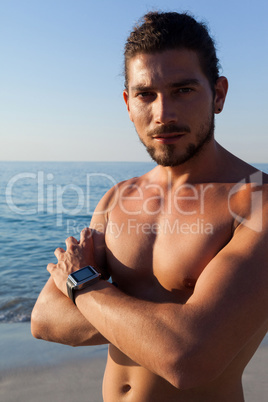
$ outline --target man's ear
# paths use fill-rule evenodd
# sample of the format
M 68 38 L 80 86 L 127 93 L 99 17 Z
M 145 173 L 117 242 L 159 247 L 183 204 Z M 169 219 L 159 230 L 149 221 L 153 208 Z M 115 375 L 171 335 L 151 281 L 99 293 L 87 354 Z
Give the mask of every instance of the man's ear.
M 123 96 L 125 103 L 127 107 L 127 109 L 129 116 L 130 119 L 133 123 L 133 121 L 129 105 L 129 96 L 127 90 L 124 90 L 123 92 Z
M 223 109 L 226 97 L 228 90 L 228 81 L 226 77 L 222 76 L 218 78 L 215 85 L 215 89 L 214 108 L 214 113 L 216 114 L 220 113 Z

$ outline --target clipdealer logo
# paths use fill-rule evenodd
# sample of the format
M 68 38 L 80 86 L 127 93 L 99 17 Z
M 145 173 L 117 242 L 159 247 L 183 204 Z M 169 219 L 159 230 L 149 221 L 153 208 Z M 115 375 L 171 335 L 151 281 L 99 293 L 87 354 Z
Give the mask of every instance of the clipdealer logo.
M 95 207 L 96 197 L 95 192 L 96 188 L 108 189 L 112 186 L 116 189 L 112 204 L 107 209 L 98 213 L 110 212 L 117 204 L 125 215 L 138 215 L 145 212 L 148 216 L 166 211 L 170 214 L 174 207 L 179 215 L 198 215 L 204 219 L 205 209 L 205 197 L 208 191 L 213 190 L 213 184 L 200 185 L 198 189 L 194 186 L 189 184 L 182 185 L 177 188 L 173 197 L 166 197 L 164 191 L 160 185 L 149 185 L 143 189 L 136 186 L 137 193 L 135 197 L 139 205 L 138 210 L 127 209 L 128 193 L 129 189 L 133 189 L 133 185 L 127 185 L 120 188 L 114 178 L 104 173 L 86 173 L 86 179 L 82 186 L 71 183 L 64 185 L 58 184 L 53 174 L 46 174 L 42 170 L 36 173 L 26 172 L 17 174 L 9 180 L 5 192 L 7 205 L 12 212 L 21 215 L 32 215 L 46 213 L 56 216 L 56 226 L 63 226 L 66 216 L 76 216 L 80 214 L 93 215 Z M 229 212 L 236 221 L 257 232 L 261 232 L 263 227 L 263 195 L 262 191 L 263 179 L 262 172 L 256 172 L 250 176 L 248 180 L 244 179 L 233 185 L 227 195 L 227 200 Z M 249 213 L 246 217 L 237 210 L 237 201 L 235 208 L 232 199 L 237 193 L 250 189 Z M 150 199 L 142 191 L 153 187 L 158 195 L 153 194 Z M 151 202 L 159 198 L 159 210 L 150 209 Z M 21 203 L 21 194 L 30 190 L 27 201 Z M 77 221 L 71 220 L 67 230 L 73 230 Z M 187 230 L 183 222 L 179 222 L 179 226 L 182 232 Z M 203 220 L 201 219 L 198 225 L 203 230 Z M 71 203 L 64 203 L 67 198 Z M 143 229 L 147 231 L 147 225 Z
M 263 179 L 262 172 L 259 171 L 249 176 L 251 177 L 248 184 L 245 178 L 239 182 L 233 187 L 229 193 L 228 198 L 228 205 L 229 211 L 234 218 L 240 223 L 252 230 L 257 232 L 261 232 L 263 227 L 263 212 L 262 214 L 263 206 L 263 194 L 261 189 L 257 189 L 263 184 Z M 245 191 L 249 184 L 251 188 L 256 190 L 251 192 L 250 213 L 249 218 L 242 217 L 232 210 L 231 203 L 231 197 L 241 191 Z
M 50 214 L 56 216 L 56 226 L 63 226 L 64 215 L 71 216 L 76 216 L 84 212 L 89 215 L 93 214 L 95 208 L 91 205 L 92 199 L 92 194 L 94 190 L 94 180 L 100 182 L 104 189 L 109 182 L 106 192 L 111 186 L 115 186 L 118 184 L 112 176 L 102 173 L 86 173 L 86 181 L 83 187 L 77 185 L 73 183 L 63 185 L 53 182 L 55 178 L 51 173 L 45 174 L 42 170 L 36 173 L 26 172 L 17 174 L 10 179 L 5 190 L 6 202 L 10 210 L 14 213 L 19 215 L 28 216 L 44 213 Z M 20 192 L 26 192 L 29 187 L 30 192 L 33 196 L 30 200 L 21 205 L 20 198 Z M 71 194 L 71 206 L 65 203 L 66 197 Z

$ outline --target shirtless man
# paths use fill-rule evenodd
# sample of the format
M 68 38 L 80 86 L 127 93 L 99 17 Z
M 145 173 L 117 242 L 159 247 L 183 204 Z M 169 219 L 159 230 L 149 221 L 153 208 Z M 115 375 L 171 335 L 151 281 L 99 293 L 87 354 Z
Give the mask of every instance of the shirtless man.
M 131 34 L 126 45 L 126 85 L 124 96 L 130 118 L 149 153 L 158 164 L 153 170 L 140 177 L 121 183 L 110 190 L 100 202 L 93 216 L 90 227 L 82 231 L 80 241 L 70 237 L 66 241 L 67 249 L 56 248 L 57 265 L 49 264 L 50 278 L 39 296 L 32 315 L 32 332 L 35 337 L 76 346 L 109 343 L 108 359 L 103 383 L 103 398 L 105 402 L 129 401 L 134 402 L 240 402 L 244 400 L 241 382 L 242 372 L 268 330 L 268 226 L 267 177 L 220 146 L 214 139 L 214 115 L 222 112 L 228 87 L 227 78 L 219 76 L 214 46 L 204 26 L 188 16 L 172 13 L 148 13 Z M 118 287 L 103 279 L 84 289 L 75 292 L 75 304 L 68 298 L 66 285 L 67 275 L 89 264 L 99 269 L 106 278 L 111 277 Z

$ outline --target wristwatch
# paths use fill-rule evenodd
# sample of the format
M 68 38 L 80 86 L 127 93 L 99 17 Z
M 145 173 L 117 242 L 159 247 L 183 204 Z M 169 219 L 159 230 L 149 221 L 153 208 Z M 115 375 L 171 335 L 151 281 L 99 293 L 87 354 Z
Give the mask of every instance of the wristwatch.
M 101 274 L 97 271 L 96 270 L 96 269 L 89 265 L 78 270 L 69 275 L 66 283 L 67 287 L 68 296 L 73 302 L 76 305 L 74 296 L 75 290 L 80 290 L 89 286 L 95 283 L 102 278 Z

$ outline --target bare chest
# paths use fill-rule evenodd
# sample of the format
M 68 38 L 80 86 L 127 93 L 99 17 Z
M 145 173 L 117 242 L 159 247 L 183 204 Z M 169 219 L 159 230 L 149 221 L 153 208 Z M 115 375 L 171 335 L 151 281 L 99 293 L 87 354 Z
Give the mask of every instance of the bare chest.
M 136 202 L 136 209 L 125 211 L 118 207 L 112 210 L 106 232 L 107 260 L 112 277 L 119 285 L 121 289 L 132 295 L 153 300 L 171 300 L 173 296 L 176 301 L 181 298 L 185 300 L 191 295 L 198 277 L 209 262 L 232 237 L 232 221 L 228 212 L 223 207 L 221 214 L 214 208 L 209 208 L 203 213 L 192 205 L 182 212 L 174 209 L 157 211 L 157 213 L 149 213 L 137 208 Z

